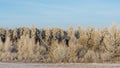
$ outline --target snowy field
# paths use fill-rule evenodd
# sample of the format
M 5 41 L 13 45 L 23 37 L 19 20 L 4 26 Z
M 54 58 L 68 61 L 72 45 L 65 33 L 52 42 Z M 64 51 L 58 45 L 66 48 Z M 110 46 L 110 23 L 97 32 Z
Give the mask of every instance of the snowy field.
M 28 64 L 24 63 L 0 63 L 0 68 L 120 68 L 120 64 L 80 64 L 82 63 L 78 64 L 41 64 L 27 63 Z

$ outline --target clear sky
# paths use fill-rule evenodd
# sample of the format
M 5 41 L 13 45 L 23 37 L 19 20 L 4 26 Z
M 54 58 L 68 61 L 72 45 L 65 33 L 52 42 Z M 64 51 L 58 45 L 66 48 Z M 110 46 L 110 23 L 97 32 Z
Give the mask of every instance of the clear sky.
M 79 25 L 81 25 L 83 27 L 92 26 L 96 28 L 100 28 L 104 26 L 108 26 L 112 24 L 113 23 L 120 24 L 120 0 L 0 0 L 0 27 L 8 27 L 12 28 L 13 27 L 26 26 L 30 26 L 33 24 L 40 28 L 43 27 L 58 27 L 67 28 L 71 25 L 74 25 L 72 26 L 76 27 Z

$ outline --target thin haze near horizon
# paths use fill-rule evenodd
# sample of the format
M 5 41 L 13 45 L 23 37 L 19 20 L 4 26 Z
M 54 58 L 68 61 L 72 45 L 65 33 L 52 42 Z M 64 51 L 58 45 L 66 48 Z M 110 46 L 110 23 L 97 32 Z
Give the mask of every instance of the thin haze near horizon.
M 118 0 L 0 0 L 0 27 L 8 27 L 10 28 L 23 26 L 27 26 L 27 27 L 32 25 L 33 24 L 37 26 L 38 28 L 53 27 L 58 27 L 67 28 L 72 25 L 73 27 L 77 27 L 79 25 L 83 27 L 91 26 L 96 28 L 100 28 L 105 26 L 109 26 L 113 23 L 118 24 L 120 24 L 120 19 L 119 21 L 120 15 L 120 1 Z

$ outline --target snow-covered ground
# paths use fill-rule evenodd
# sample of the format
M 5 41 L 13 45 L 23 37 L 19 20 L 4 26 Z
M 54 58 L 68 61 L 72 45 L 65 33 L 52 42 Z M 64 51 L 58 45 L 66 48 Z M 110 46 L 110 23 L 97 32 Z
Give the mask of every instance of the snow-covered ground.
M 39 64 L 29 63 L 25 64 L 27 63 L 0 63 L 0 68 L 120 68 L 120 64 L 85 64 L 83 63 L 81 64 L 82 63 L 78 64 L 80 63 L 74 64 Z

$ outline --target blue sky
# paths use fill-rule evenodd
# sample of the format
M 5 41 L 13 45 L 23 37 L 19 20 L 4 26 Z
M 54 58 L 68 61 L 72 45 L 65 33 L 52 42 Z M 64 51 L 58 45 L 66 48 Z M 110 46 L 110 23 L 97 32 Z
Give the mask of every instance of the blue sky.
M 105 26 L 109 26 L 113 23 L 120 24 L 120 0 L 0 0 L 0 27 L 8 27 L 10 28 L 24 26 L 30 26 L 33 24 L 37 26 L 38 28 L 53 27 L 58 27 L 67 28 L 71 25 L 73 25 L 75 27 L 77 27 L 79 25 L 86 28 L 87 26 L 91 26 L 96 28 L 100 28 Z

